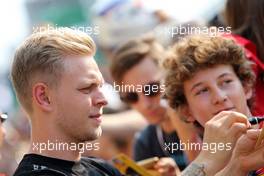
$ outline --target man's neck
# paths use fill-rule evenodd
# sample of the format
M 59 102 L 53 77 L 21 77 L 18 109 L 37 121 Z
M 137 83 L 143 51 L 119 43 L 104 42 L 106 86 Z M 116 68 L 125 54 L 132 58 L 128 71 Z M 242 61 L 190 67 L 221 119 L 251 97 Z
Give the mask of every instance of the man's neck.
M 44 129 L 36 128 L 38 129 L 32 128 L 31 142 L 30 149 L 29 153 L 32 153 L 41 155 L 49 157 L 55 158 L 72 161 L 78 161 L 81 159 L 81 155 L 79 150 L 77 150 L 78 148 L 78 142 L 73 141 L 69 139 L 67 139 L 65 135 L 60 135 L 60 133 L 58 132 L 53 131 L 50 129 Z M 72 148 L 72 145 L 76 145 L 74 146 Z M 73 149 L 75 150 L 70 150 Z
M 169 133 L 171 133 L 176 130 L 175 129 L 173 126 L 171 121 L 169 117 L 167 116 L 163 122 L 161 123 L 161 127 L 164 132 L 168 134 Z

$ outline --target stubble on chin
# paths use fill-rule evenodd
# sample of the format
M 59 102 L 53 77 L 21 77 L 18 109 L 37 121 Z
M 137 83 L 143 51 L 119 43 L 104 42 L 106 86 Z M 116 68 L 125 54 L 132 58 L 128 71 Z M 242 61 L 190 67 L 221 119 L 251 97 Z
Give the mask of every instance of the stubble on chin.
M 80 137 L 80 140 L 78 141 L 82 142 L 86 142 L 93 141 L 101 137 L 102 133 L 102 129 L 101 126 L 97 127 L 99 128 L 93 129 L 93 131 L 88 130 L 90 131 L 86 134 L 85 135 L 81 135 Z

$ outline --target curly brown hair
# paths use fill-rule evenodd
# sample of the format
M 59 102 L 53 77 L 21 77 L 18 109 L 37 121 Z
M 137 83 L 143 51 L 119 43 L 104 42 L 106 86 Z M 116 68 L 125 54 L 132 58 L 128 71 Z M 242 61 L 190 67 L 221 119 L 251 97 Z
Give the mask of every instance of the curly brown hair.
M 162 65 L 165 70 L 165 88 L 166 86 L 165 96 L 168 100 L 169 104 L 173 109 L 178 110 L 183 106 L 187 104 L 183 89 L 184 81 L 191 79 L 198 71 L 203 69 L 210 68 L 217 65 L 223 64 L 232 66 L 236 74 L 242 83 L 243 87 L 248 86 L 253 87 L 255 80 L 255 76 L 251 67 L 252 63 L 246 59 L 246 57 L 243 48 L 236 44 L 232 39 L 228 39 L 221 36 L 212 37 L 207 35 L 195 35 L 193 36 L 189 36 L 183 39 L 178 43 L 177 43 L 169 50 L 167 55 Z

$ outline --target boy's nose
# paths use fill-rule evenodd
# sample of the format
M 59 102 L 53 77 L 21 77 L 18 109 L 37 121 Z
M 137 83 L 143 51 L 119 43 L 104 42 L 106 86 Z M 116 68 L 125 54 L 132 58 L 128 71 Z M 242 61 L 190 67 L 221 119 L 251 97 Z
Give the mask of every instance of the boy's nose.
M 213 102 L 215 104 L 220 104 L 226 101 L 227 100 L 227 96 L 225 92 L 219 89 L 217 89 L 214 91 Z

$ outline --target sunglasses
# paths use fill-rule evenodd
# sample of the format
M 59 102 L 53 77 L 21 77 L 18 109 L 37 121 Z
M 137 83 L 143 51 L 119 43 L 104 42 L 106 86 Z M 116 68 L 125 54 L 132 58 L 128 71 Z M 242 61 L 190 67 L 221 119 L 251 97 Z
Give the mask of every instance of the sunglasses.
M 160 94 L 161 93 L 160 90 L 160 83 L 158 82 L 153 82 L 151 83 L 145 84 L 142 89 L 142 91 L 146 97 L 154 97 Z M 129 92 L 127 93 L 126 93 L 122 95 L 120 95 L 120 97 L 121 101 L 122 101 L 129 104 L 133 104 L 138 102 L 139 98 L 139 96 L 137 92 Z
M 0 116 L 0 120 L 2 124 L 8 117 L 7 113 L 2 113 Z

